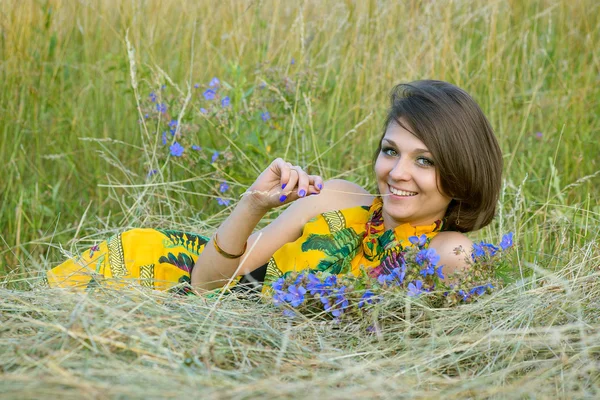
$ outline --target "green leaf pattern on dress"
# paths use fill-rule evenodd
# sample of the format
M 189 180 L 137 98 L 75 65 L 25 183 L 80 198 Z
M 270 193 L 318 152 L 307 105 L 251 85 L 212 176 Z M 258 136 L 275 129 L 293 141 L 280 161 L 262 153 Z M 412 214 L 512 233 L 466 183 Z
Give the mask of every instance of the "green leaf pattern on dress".
M 346 228 L 331 234 L 310 234 L 301 247 L 302 251 L 317 250 L 324 252 L 325 256 L 315 268 L 320 271 L 326 271 L 333 274 L 338 274 L 349 273 L 351 270 L 351 261 L 359 252 L 362 237 L 352 228 Z

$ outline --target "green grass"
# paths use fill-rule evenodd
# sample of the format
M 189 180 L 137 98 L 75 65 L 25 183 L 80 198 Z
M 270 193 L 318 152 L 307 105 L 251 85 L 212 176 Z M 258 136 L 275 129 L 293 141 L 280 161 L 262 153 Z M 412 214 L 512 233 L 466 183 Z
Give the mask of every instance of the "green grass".
M 93 1 L 81 2 L 27 0 L 0 4 L 0 155 L 5 167 L 0 182 L 0 283 L 7 289 L 35 289 L 34 294 L 8 295 L 4 309 L 18 314 L 18 303 L 42 303 L 55 292 L 41 289 L 44 271 L 114 231 L 133 226 L 165 226 L 205 233 L 213 231 L 229 212 L 216 203 L 219 182 L 224 179 L 232 185 L 231 199 L 236 199 L 273 157 L 281 156 L 327 178 L 344 177 L 375 191 L 370 162 L 393 84 L 418 79 L 442 79 L 456 84 L 472 94 L 489 118 L 505 155 L 505 184 L 496 221 L 470 237 L 497 240 L 503 232 L 514 230 L 518 249 L 514 267 L 525 283 L 499 295 L 503 302 L 516 292 L 523 314 L 513 315 L 507 329 L 546 327 L 571 345 L 575 339 L 558 326 L 574 326 L 585 346 L 571 348 L 563 373 L 581 384 L 577 388 L 563 384 L 554 364 L 538 376 L 525 361 L 552 354 L 538 351 L 541 342 L 508 341 L 495 360 L 484 357 L 484 347 L 472 347 L 476 359 L 464 365 L 455 357 L 442 369 L 427 370 L 427 357 L 410 365 L 410 359 L 393 357 L 377 365 L 381 348 L 373 351 L 369 339 L 360 338 L 369 351 L 357 357 L 367 364 L 376 362 L 374 383 L 398 377 L 381 371 L 407 364 L 411 372 L 402 384 L 419 388 L 413 395 L 432 397 L 436 386 L 423 376 L 438 376 L 449 396 L 476 396 L 476 388 L 503 383 L 502 370 L 515 382 L 524 379 L 523 397 L 536 396 L 535 385 L 544 383 L 540 397 L 568 397 L 590 394 L 592 385 L 580 357 L 588 357 L 588 365 L 599 366 L 592 331 L 582 335 L 577 324 L 598 330 L 597 280 L 600 263 L 600 145 L 597 139 L 600 128 L 600 30 L 597 18 L 600 8 L 596 1 L 445 1 L 433 2 L 319 1 L 129 2 Z M 182 159 L 169 158 L 159 139 L 168 121 L 150 118 L 146 126 L 138 122 L 151 105 L 147 97 L 153 90 L 169 103 L 170 118 L 181 115 L 186 143 L 202 145 L 203 151 L 195 154 L 188 148 Z M 55 349 L 85 343 L 55 327 L 68 323 L 65 315 L 50 316 L 54 307 L 71 309 L 82 300 L 66 297 L 43 311 L 44 326 L 28 327 L 45 338 L 24 335 L 23 346 L 35 339 Z M 56 352 L 44 353 L 46 369 L 31 366 L 33 352 L 14 355 L 11 373 L 28 378 L 43 376 L 43 381 L 59 375 L 65 380 L 78 364 L 63 364 Z M 195 83 L 206 85 L 214 75 L 228 85 L 232 112 L 220 119 L 203 117 L 198 108 L 205 104 Z M 288 357 L 282 344 L 273 359 L 292 381 L 310 369 L 308 338 L 292 340 L 298 354 Z M 316 386 L 335 397 L 335 384 L 348 389 L 339 368 L 359 368 L 360 363 L 331 361 L 337 358 L 323 349 L 318 367 L 333 371 Z M 557 301 L 569 317 L 527 319 L 526 313 L 544 310 L 540 304 L 527 305 L 526 298 L 546 299 L 554 293 L 545 284 L 568 288 Z M 341 355 L 359 351 L 335 340 L 330 330 L 307 324 Z M 165 372 L 185 358 L 181 348 L 154 365 Z M 128 361 L 139 356 L 109 346 L 96 354 Z M 274 377 L 257 358 L 248 366 L 264 384 Z M 146 332 L 154 351 L 166 351 L 156 332 Z M 132 77 L 126 37 L 135 50 L 136 78 Z M 218 371 L 213 382 L 235 382 L 235 378 Z M 203 326 L 194 339 L 209 340 L 211 330 Z M 214 149 L 228 155 L 217 163 L 209 163 Z M 267 108 L 274 116 L 268 125 L 258 115 Z M 132 83 L 136 83 L 142 106 L 140 115 Z M 0 320 L 25 323 L 7 312 Z M 287 381 L 279 393 L 296 393 Z M 161 172 L 150 180 L 145 175 L 154 167 Z M 12 338 L 16 331 L 14 325 L 2 334 Z M 504 392 L 489 390 L 486 395 L 502 397 Z M 270 331 L 274 339 L 284 341 L 282 333 Z M 518 353 L 529 342 L 532 353 Z M 137 391 L 111 394 L 136 397 Z M 267 324 L 284 329 L 275 318 Z M 588 299 L 576 314 L 577 301 Z M 192 96 L 180 115 L 189 90 Z M 482 322 L 477 333 L 491 327 Z M 478 310 L 486 318 L 493 310 Z M 233 390 L 230 397 L 245 397 Z M 392 336 L 383 339 L 388 348 Z

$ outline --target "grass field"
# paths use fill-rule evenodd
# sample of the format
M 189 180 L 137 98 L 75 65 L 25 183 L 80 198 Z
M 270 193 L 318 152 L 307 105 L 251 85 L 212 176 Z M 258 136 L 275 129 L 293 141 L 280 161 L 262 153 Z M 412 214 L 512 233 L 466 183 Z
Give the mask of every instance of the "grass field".
M 0 158 L 4 166 L 0 189 L 0 391 L 17 398 L 58 397 L 171 397 L 203 393 L 211 397 L 305 396 L 398 398 L 403 397 L 582 398 L 599 396 L 600 372 L 600 156 L 600 5 L 594 0 L 502 1 L 196 1 L 88 1 L 0 0 Z M 449 310 L 432 310 L 414 303 L 407 317 L 393 311 L 406 300 L 394 297 L 382 310 L 385 329 L 379 336 L 365 333 L 365 320 L 342 327 L 311 320 L 288 324 L 272 306 L 235 299 L 178 299 L 159 293 L 107 291 L 89 295 L 64 293 L 44 287 L 44 272 L 70 255 L 130 226 L 167 227 L 210 234 L 269 161 L 280 156 L 328 179 L 344 177 L 375 191 L 370 159 L 380 133 L 392 86 L 416 79 L 440 79 L 454 83 L 472 94 L 489 118 L 505 155 L 504 184 L 497 219 L 470 238 L 498 240 L 503 232 L 514 231 L 517 244 L 514 268 L 516 282 L 480 303 Z M 205 99 L 213 76 L 221 80 L 214 100 Z M 181 156 L 169 155 L 175 140 L 185 148 Z

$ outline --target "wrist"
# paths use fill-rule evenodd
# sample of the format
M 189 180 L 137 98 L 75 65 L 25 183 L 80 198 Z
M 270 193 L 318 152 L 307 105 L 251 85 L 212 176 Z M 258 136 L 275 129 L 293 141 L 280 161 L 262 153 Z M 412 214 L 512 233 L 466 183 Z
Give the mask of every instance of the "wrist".
M 263 203 L 259 199 L 254 198 L 252 194 L 248 194 L 243 196 L 241 200 L 237 203 L 236 209 L 239 208 L 245 213 L 254 217 L 258 217 L 260 220 L 269 210 L 269 208 L 265 207 Z

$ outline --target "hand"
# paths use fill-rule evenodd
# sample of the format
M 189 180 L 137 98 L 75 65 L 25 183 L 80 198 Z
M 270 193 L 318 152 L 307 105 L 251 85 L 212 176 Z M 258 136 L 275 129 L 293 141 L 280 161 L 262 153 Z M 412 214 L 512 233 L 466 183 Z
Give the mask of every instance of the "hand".
M 321 177 L 317 175 L 308 175 L 301 167 L 293 165 L 278 157 L 264 170 L 246 192 L 257 208 L 266 212 L 271 209 L 294 201 L 300 198 L 315 194 L 319 194 L 323 187 L 323 181 Z

